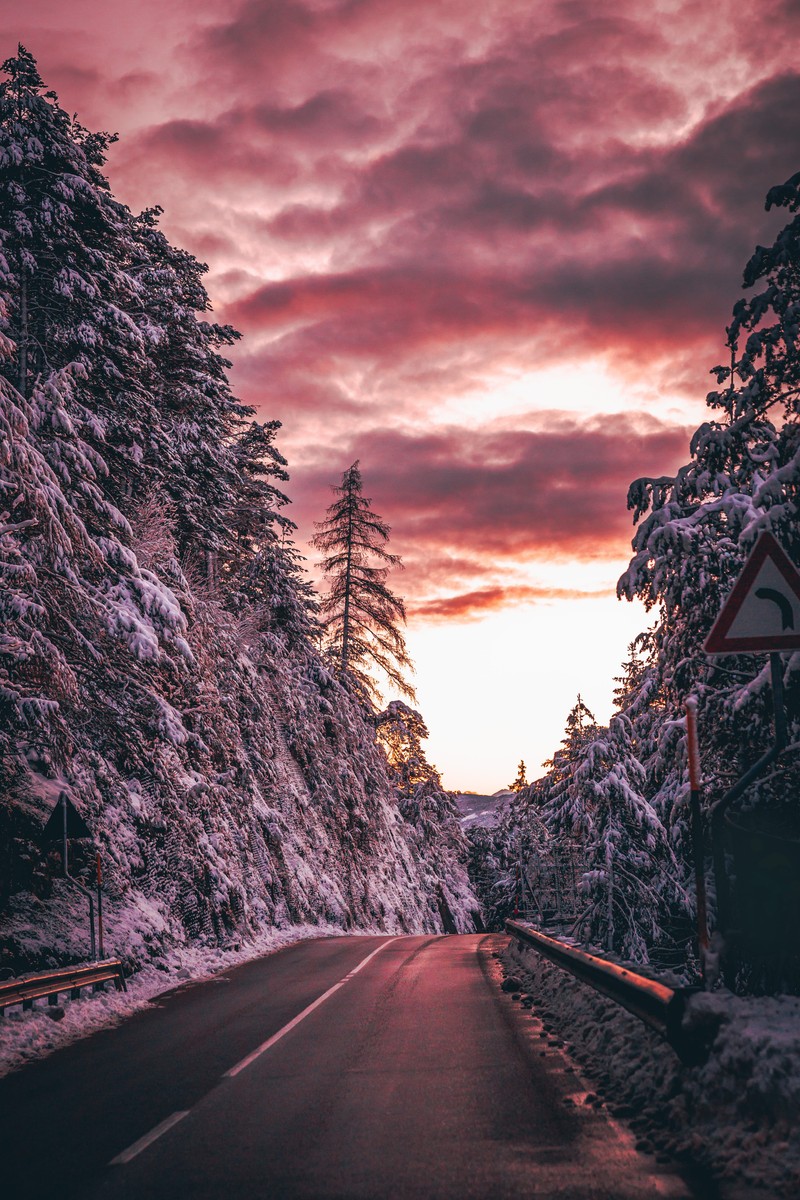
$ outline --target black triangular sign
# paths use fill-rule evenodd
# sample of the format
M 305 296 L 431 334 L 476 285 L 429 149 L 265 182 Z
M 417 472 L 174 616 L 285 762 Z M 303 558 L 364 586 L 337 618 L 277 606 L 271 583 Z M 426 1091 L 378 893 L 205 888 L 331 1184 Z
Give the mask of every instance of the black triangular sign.
M 67 794 L 62 792 L 43 830 L 41 837 L 41 841 L 62 841 L 64 831 L 64 820 L 62 802 L 66 801 L 67 815 L 67 838 L 72 839 L 92 838 L 93 834 Z

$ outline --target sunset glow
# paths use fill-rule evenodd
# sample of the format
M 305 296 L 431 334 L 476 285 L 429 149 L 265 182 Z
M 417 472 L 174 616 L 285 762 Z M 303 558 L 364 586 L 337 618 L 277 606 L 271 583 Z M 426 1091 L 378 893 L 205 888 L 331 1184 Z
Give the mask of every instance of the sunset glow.
M 420 709 L 431 731 L 429 753 L 450 787 L 490 792 L 509 783 L 522 757 L 532 777 L 557 746 L 567 711 L 579 691 L 601 721 L 610 716 L 613 680 L 629 642 L 649 621 L 642 607 L 616 601 L 614 583 L 626 565 L 632 531 L 625 492 L 637 475 L 672 473 L 688 456 L 688 435 L 703 418 L 710 369 L 723 355 L 725 328 L 751 248 L 772 238 L 785 216 L 764 213 L 764 193 L 800 168 L 800 80 L 795 63 L 800 10 L 788 1 L 762 3 L 756 23 L 732 2 L 708 5 L 460 0 L 138 0 L 32 0 L 25 8 L 0 0 L 4 56 L 27 44 L 64 108 L 89 127 L 120 130 L 107 167 L 114 194 L 134 209 L 161 204 L 166 234 L 210 266 L 208 286 L 217 319 L 232 322 L 244 335 L 233 351 L 233 389 L 264 418 L 283 421 L 278 445 L 290 462 L 292 513 L 304 549 L 344 469 L 359 458 L 367 496 L 392 527 L 392 548 L 406 564 L 392 587 L 406 598 Z

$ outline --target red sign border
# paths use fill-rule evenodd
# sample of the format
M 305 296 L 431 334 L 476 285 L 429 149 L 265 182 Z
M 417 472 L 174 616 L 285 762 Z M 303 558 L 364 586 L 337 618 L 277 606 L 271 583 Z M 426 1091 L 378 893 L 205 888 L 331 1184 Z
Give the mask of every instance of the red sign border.
M 781 650 L 800 649 L 800 631 L 789 634 L 740 638 L 728 641 L 727 634 L 751 588 L 765 559 L 771 558 L 796 597 L 800 601 L 800 575 L 797 568 L 771 533 L 762 531 L 741 572 L 703 645 L 704 651 L 710 655 L 718 655 L 753 652 L 776 652 Z

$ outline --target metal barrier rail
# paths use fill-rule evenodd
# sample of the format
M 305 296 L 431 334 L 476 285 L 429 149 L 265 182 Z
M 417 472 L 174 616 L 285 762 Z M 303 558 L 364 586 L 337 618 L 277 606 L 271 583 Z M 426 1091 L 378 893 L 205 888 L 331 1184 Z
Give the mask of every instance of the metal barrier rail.
M 91 986 L 98 988 L 106 982 L 113 981 L 117 991 L 127 991 L 121 959 L 114 959 L 82 966 L 70 967 L 46 973 L 39 973 L 12 980 L 0 982 L 0 1016 L 7 1007 L 21 1003 L 24 1009 L 32 1008 L 34 1000 L 46 996 L 51 1007 L 57 1005 L 59 993 L 69 992 L 72 999 L 78 998 L 81 988 Z
M 707 1029 L 695 1031 L 682 1027 L 688 999 L 701 989 L 688 987 L 675 989 L 569 945 L 513 920 L 506 920 L 506 930 L 520 942 L 520 949 L 527 945 L 622 1006 L 662 1036 L 686 1064 L 698 1063 L 707 1056 L 711 1031 Z

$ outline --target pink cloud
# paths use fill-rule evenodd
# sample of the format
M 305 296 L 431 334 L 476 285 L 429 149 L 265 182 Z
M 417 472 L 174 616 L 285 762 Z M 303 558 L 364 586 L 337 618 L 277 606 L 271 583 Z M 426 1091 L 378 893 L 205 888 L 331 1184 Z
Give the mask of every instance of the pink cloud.
M 346 450 L 319 447 L 316 466 L 302 468 L 293 476 L 303 498 L 292 513 L 304 538 L 310 535 L 313 521 L 322 517 L 327 498 L 316 509 L 307 498 L 324 496 L 327 485 L 339 482 L 343 470 L 359 457 L 367 494 L 393 527 L 393 545 L 407 564 L 401 587 L 422 612 L 435 616 L 439 604 L 469 610 L 493 606 L 499 595 L 494 580 L 479 579 L 536 559 L 598 558 L 623 555 L 633 531 L 625 503 L 628 484 L 635 475 L 673 471 L 686 457 L 689 430 L 672 428 L 651 418 L 632 419 L 624 415 L 582 421 L 555 413 L 538 427 L 473 431 L 454 428 L 416 434 L 377 429 L 358 436 Z M 459 590 L 444 601 L 431 599 L 431 592 L 452 591 Z
M 65 107 L 89 125 L 122 130 L 108 162 L 112 186 L 132 206 L 164 203 L 166 233 L 211 264 L 210 287 L 218 317 L 241 325 L 247 337 L 235 350 L 234 383 L 265 417 L 280 417 L 297 463 L 291 489 L 302 530 L 325 508 L 328 485 L 357 455 L 410 565 L 406 578 L 419 611 L 477 611 L 517 596 L 485 573 L 484 563 L 547 554 L 616 554 L 630 536 L 624 497 L 631 476 L 668 470 L 686 456 L 686 430 L 636 417 L 581 421 L 536 414 L 511 432 L 496 426 L 489 397 L 483 430 L 441 428 L 440 400 L 475 391 L 490 377 L 598 356 L 656 398 L 660 385 L 702 398 L 751 246 L 770 239 L 782 217 L 762 212 L 764 192 L 800 167 L 800 77 L 794 60 L 799 28 L 796 4 L 764 0 L 757 21 L 744 22 L 730 6 L 685 4 L 658 15 L 632 0 L 486 4 L 484 0 L 187 0 L 131 6 L 120 0 L 43 0 L 4 22 L 7 54 L 20 38 L 30 46 Z
M 529 605 L 544 601 L 558 601 L 593 598 L 606 593 L 602 591 L 584 591 L 573 589 L 497 585 L 426 601 L 419 603 L 411 603 L 408 608 L 410 618 L 427 622 L 477 619 L 491 612 L 518 605 Z

